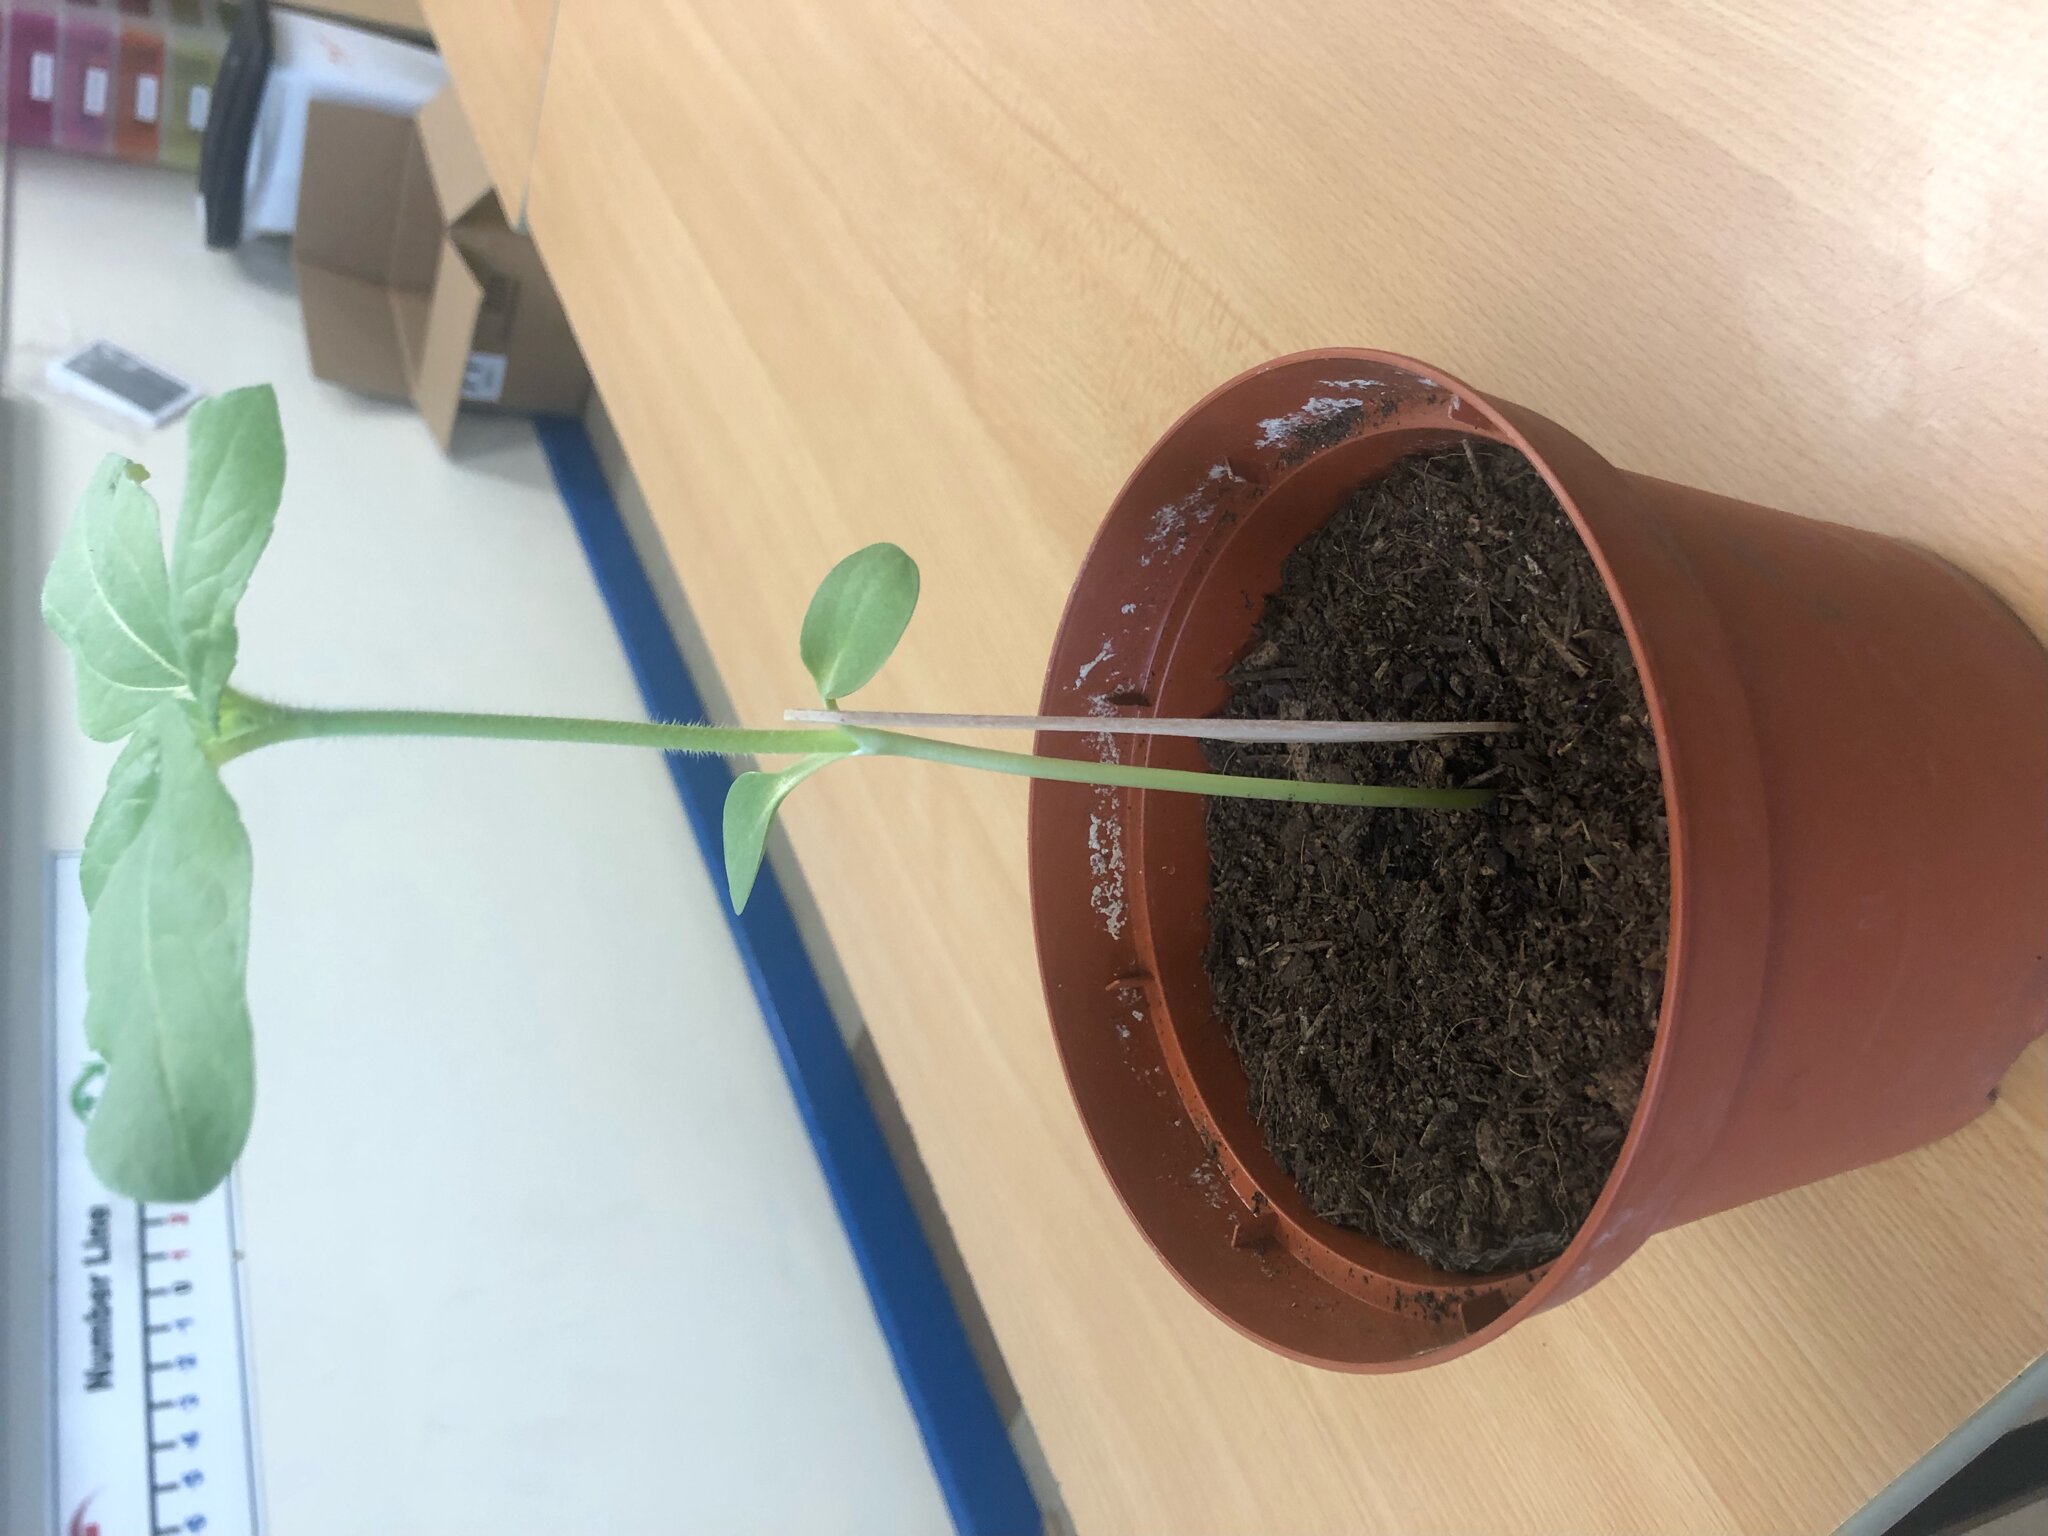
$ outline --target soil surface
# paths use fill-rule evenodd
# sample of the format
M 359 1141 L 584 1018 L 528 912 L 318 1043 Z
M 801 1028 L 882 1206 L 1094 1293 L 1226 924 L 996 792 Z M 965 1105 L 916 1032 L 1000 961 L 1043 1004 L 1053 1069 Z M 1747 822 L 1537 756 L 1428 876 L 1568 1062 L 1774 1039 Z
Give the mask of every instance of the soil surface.
M 1542 478 L 1513 449 L 1477 444 L 1410 457 L 1358 491 L 1290 557 L 1249 652 L 1231 674 L 1230 717 L 1517 721 L 1519 734 L 1413 745 L 1280 748 L 1213 743 L 1215 769 L 1352 781 L 1496 787 L 1497 799 L 1483 812 L 1356 811 L 1216 799 L 1209 803 L 1211 975 L 1218 1015 L 1230 1029 L 1269 1148 L 1318 1212 L 1455 1272 L 1526 1268 L 1556 1257 L 1588 1213 L 1615 1159 L 1639 1095 L 1660 1001 L 1669 883 L 1665 820 L 1654 740 L 1630 651 L 1592 561 Z

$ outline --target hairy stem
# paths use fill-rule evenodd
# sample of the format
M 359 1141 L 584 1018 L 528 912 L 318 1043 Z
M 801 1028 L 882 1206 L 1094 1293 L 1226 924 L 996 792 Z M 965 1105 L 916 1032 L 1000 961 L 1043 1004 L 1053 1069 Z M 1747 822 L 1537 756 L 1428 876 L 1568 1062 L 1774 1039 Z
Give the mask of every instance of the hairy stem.
M 1488 789 L 1440 789 L 1346 784 L 1241 776 L 1048 757 L 989 749 L 890 732 L 853 727 L 849 732 L 870 754 L 897 756 L 1046 780 L 1286 802 L 1466 811 L 1488 804 L 1494 793 Z

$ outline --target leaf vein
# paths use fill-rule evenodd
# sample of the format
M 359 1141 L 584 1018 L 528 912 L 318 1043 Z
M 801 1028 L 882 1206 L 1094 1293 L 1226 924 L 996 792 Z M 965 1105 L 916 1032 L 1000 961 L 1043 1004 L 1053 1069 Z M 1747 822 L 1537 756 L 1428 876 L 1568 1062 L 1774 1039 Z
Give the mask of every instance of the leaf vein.
M 158 663 L 167 673 L 183 682 L 183 673 L 176 665 L 164 657 L 128 624 L 102 583 L 95 551 L 89 542 L 85 550 L 86 558 L 83 563 L 95 594 L 99 599 L 108 617 L 146 654 Z M 142 691 L 168 691 L 164 690 L 137 690 Z

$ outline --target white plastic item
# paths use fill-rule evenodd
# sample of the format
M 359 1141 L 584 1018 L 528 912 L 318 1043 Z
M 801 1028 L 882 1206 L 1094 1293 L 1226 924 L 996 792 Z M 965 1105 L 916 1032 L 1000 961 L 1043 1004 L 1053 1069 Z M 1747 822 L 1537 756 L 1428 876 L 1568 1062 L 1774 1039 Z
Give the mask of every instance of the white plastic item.
M 177 417 L 201 396 L 196 387 L 107 340 L 95 340 L 49 362 L 44 373 L 49 388 L 85 401 L 131 425 L 153 429 Z
M 275 8 L 271 12 L 273 57 L 252 135 L 246 172 L 242 238 L 292 233 L 295 224 L 308 104 L 315 100 L 339 101 L 410 117 L 447 84 L 447 71 L 439 56 L 430 49 L 373 34 L 342 24 Z

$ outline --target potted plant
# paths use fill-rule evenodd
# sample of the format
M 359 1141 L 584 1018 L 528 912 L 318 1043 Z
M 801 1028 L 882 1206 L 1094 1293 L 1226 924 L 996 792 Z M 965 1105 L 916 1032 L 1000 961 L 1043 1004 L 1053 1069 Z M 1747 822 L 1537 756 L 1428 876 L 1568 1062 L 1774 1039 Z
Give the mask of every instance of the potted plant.
M 1394 1370 L 1451 1358 L 1591 1286 L 1658 1231 L 1946 1136 L 1983 1110 L 2012 1059 L 2048 1026 L 2048 655 L 1986 588 L 1921 548 L 1618 470 L 1557 424 L 1407 357 L 1339 348 L 1283 358 L 1235 378 L 1186 413 L 1130 476 L 1083 562 L 1051 652 L 1040 709 L 1049 715 L 1286 715 L 1456 701 L 1523 727 L 1481 750 L 1293 748 L 1283 764 L 1298 776 L 1354 778 L 1360 766 L 1403 766 L 1428 785 L 1497 789 L 1494 804 L 1466 819 L 1346 813 L 1318 822 L 1119 787 L 1034 784 L 1029 833 L 1033 909 L 1048 1007 L 1068 1080 L 1103 1167 L 1146 1238 L 1195 1296 L 1252 1338 L 1299 1359 L 1344 1370 Z M 1044 737 L 1040 752 L 1191 770 L 1203 750 L 1185 739 Z
M 284 489 L 285 449 L 274 394 L 258 386 L 203 402 L 188 421 L 188 473 L 168 556 L 143 467 L 110 454 L 92 477 L 44 584 L 43 616 L 72 654 L 79 723 L 93 739 L 123 743 L 80 853 L 80 878 L 88 915 L 85 1030 L 95 1055 L 71 1093 L 92 1167 L 108 1188 L 144 1201 L 193 1201 L 224 1180 L 243 1147 L 255 1109 L 254 1043 L 244 994 L 252 873 L 251 847 L 221 770 L 251 751 L 334 736 L 447 736 L 621 745 L 673 752 L 794 757 L 788 767 L 737 775 L 724 806 L 724 856 L 734 908 L 745 906 L 776 807 L 806 777 L 842 759 L 902 755 L 992 771 L 1170 793 L 1230 795 L 1333 807 L 1381 806 L 1443 812 L 1483 806 L 1488 788 L 1307 782 L 996 751 L 907 733 L 900 718 L 846 715 L 837 705 L 875 675 L 901 638 L 918 598 L 918 569 L 901 549 L 877 544 L 844 559 L 825 577 L 804 618 L 798 649 L 826 708 L 778 729 L 463 712 L 316 708 L 257 698 L 231 686 L 239 642 L 234 613 L 271 534 Z M 1488 724 L 1324 726 L 1342 738 L 1446 737 Z M 986 725 L 992 717 L 920 717 L 910 723 Z M 1174 728 L 1155 719 L 1130 728 Z

